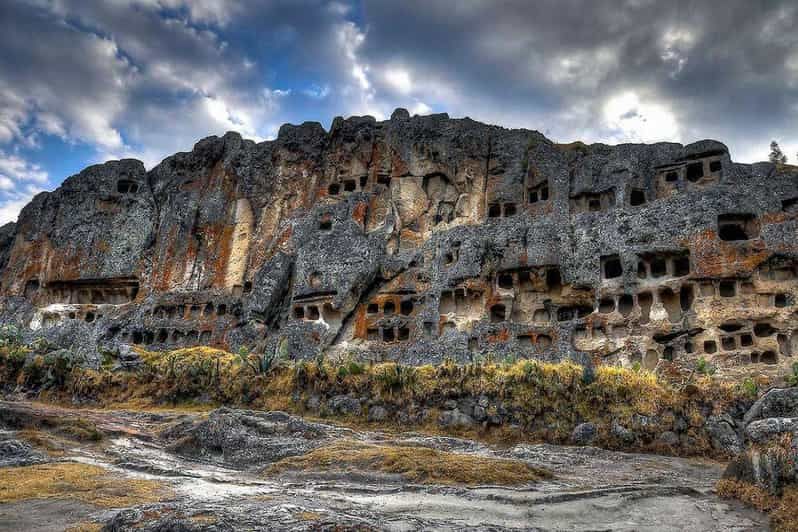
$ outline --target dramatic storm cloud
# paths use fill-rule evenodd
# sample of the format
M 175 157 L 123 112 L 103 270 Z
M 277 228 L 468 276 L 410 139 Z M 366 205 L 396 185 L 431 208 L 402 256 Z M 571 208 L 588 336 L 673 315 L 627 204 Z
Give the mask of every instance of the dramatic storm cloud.
M 798 5 L 794 1 L 614 2 L 363 1 L 355 2 L 220 0 L 5 0 L 0 7 L 0 221 L 14 220 L 20 207 L 38 191 L 52 188 L 83 166 L 112 158 L 138 157 L 149 167 L 173 151 L 186 150 L 199 138 L 233 129 L 256 141 L 273 137 L 282 122 L 321 121 L 326 127 L 335 115 L 370 114 L 383 119 L 398 105 L 417 113 L 445 112 L 511 127 L 537 129 L 557 141 L 618 142 L 690 141 L 710 137 L 727 142 L 735 160 L 749 162 L 766 158 L 770 141 L 776 139 L 793 162 L 798 156 Z

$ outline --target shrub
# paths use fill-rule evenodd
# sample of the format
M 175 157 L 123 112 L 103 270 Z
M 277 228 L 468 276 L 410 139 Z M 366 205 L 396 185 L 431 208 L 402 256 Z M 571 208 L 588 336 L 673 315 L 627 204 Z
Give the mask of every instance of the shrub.
M 756 397 L 758 393 L 758 385 L 756 381 L 750 377 L 747 377 L 740 385 L 743 391 L 749 396 Z
M 701 357 L 697 360 L 695 369 L 699 373 L 705 375 L 713 375 L 717 369 L 709 363 L 704 357 Z
M 792 373 L 786 377 L 786 381 L 789 386 L 794 387 L 798 386 L 798 362 L 793 362 L 792 367 Z
M 387 363 L 378 368 L 375 375 L 375 379 L 382 392 L 392 394 L 395 392 L 404 391 L 412 392 L 418 381 L 416 368 L 411 366 L 404 366 L 399 364 Z

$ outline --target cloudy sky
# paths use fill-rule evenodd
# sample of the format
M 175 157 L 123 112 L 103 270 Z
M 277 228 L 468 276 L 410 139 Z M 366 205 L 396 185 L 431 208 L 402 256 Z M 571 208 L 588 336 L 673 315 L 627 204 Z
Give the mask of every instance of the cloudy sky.
M 281 123 L 314 120 L 328 127 L 334 115 L 369 115 L 385 119 L 397 105 L 419 114 L 442 112 L 506 126 L 537 129 L 556 141 L 618 142 L 690 141 L 713 137 L 728 143 L 734 160 L 745 162 L 766 159 L 770 140 L 777 139 L 792 161 L 798 160 L 798 1 L 717 0 L 692 2 L 639 0 L 603 2 L 584 1 L 376 0 L 324 2 L 317 0 L 4 0 L 0 1 L 0 223 L 15 219 L 19 210 L 37 191 L 50 190 L 88 164 L 124 157 L 140 158 L 149 169 L 171 152 L 189 150 L 197 139 L 233 129 L 254 140 L 273 139 Z

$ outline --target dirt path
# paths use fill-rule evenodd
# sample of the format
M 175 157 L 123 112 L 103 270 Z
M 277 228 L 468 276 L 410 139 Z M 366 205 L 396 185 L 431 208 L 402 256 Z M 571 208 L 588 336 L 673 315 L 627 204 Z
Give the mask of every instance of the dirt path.
M 441 451 L 524 461 L 552 472 L 555 478 L 517 487 L 482 485 L 469 487 L 411 483 L 400 475 L 371 470 L 305 470 L 277 476 L 263 474 L 260 465 L 226 461 L 228 455 L 186 456 L 165 440 L 169 430 L 200 425 L 207 415 L 195 413 L 152 413 L 115 410 L 75 410 L 40 404 L 0 402 L 0 419 L 19 417 L 88 420 L 108 436 L 100 443 L 70 444 L 58 459 L 102 466 L 118 479 L 142 479 L 154 481 L 171 491 L 167 500 L 126 509 L 104 509 L 65 498 L 31 500 L 0 504 L 0 530 L 62 530 L 81 522 L 108 523 L 112 531 L 177 523 L 189 530 L 317 530 L 339 526 L 343 529 L 408 530 L 428 529 L 445 530 L 767 530 L 765 516 L 715 496 L 711 488 L 722 472 L 722 464 L 659 456 L 619 453 L 592 448 L 543 445 L 519 445 L 509 449 L 498 449 L 467 440 L 410 434 L 399 437 L 376 432 L 350 432 L 346 436 L 364 444 L 425 447 Z M 281 443 L 291 444 L 298 432 L 280 432 Z M 283 425 L 258 421 L 267 434 Z M 242 439 L 242 445 L 264 445 L 261 440 Z M 240 438 L 250 437 L 238 428 L 230 428 Z M 324 425 L 315 425 L 313 430 L 326 430 Z M 294 425 L 304 423 L 293 417 Z

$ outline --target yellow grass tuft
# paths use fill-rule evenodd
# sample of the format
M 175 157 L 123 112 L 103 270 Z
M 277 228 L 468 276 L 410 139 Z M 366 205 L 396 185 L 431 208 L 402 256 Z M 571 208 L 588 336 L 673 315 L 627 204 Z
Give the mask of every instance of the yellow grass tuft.
M 552 477 L 550 472 L 532 466 L 523 461 L 441 451 L 425 447 L 380 445 L 348 441 L 340 441 L 317 449 L 301 456 L 286 458 L 269 467 L 268 473 L 274 474 L 289 471 L 306 470 L 321 471 L 346 471 L 357 470 L 399 474 L 408 481 L 428 484 L 477 485 L 495 484 L 500 485 L 523 485 Z
M 66 529 L 65 532 L 100 532 L 103 528 L 103 523 L 87 522 L 82 522 L 77 524 Z
M 77 463 L 57 463 L 0 469 L 0 503 L 7 503 L 33 499 L 75 499 L 85 503 L 107 508 L 119 508 L 162 500 L 167 494 L 157 482 L 146 480 L 122 479 L 115 477 L 101 467 Z

